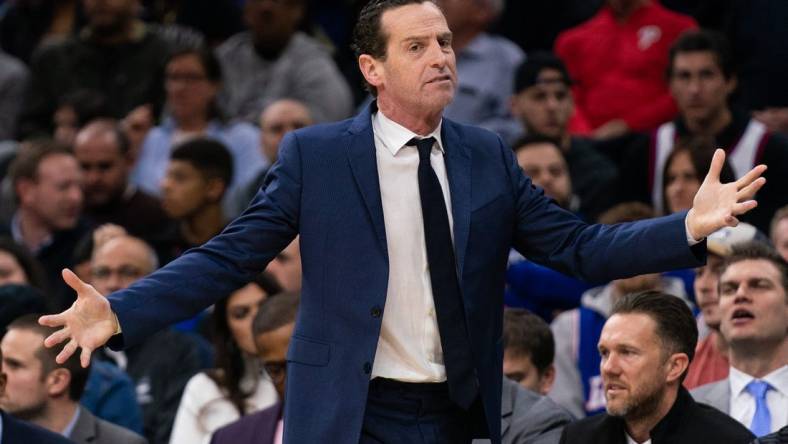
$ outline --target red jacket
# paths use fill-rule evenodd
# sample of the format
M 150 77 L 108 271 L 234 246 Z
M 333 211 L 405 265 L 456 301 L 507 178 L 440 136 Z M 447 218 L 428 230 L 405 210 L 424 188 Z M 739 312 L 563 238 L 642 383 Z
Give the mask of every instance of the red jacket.
M 574 128 L 587 128 L 594 129 L 613 119 L 623 119 L 633 131 L 647 130 L 673 118 L 678 111 L 669 93 L 665 76 L 670 46 L 683 31 L 698 27 L 692 18 L 668 10 L 655 2 L 650 2 L 634 12 L 625 23 L 617 23 L 611 10 L 605 6 L 593 17 L 586 22 L 560 34 L 556 41 L 555 52 L 564 61 L 575 84 L 573 91 L 576 107 Z

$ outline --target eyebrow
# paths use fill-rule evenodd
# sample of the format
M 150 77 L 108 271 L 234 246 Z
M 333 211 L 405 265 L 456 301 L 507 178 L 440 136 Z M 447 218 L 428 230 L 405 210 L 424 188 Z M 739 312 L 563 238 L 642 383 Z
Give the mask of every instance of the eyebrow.
M 404 43 L 415 41 L 420 41 L 432 39 L 432 35 L 424 35 L 419 35 L 406 37 L 401 41 Z M 454 34 L 450 31 L 446 31 L 437 35 L 438 38 L 451 38 Z

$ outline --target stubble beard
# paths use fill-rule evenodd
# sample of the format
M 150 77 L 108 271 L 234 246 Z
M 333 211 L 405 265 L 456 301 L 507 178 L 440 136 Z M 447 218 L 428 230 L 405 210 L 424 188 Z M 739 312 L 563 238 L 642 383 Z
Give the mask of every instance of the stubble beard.
M 666 388 L 663 386 L 651 386 L 638 393 L 634 393 L 631 398 L 619 408 L 614 408 L 608 403 L 605 409 L 609 415 L 623 418 L 628 421 L 635 421 L 653 414 L 656 410 L 664 396 Z

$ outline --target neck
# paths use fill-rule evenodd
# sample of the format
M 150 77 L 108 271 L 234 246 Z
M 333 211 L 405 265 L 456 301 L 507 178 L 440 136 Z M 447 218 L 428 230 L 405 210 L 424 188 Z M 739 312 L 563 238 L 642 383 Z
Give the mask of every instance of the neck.
M 685 119 L 685 123 L 688 129 L 693 135 L 697 135 L 710 137 L 714 137 L 732 122 L 732 112 L 726 107 L 708 118 L 704 119 Z
M 717 329 L 712 329 L 709 334 L 714 346 L 719 354 L 727 358 L 729 357 L 729 345 L 721 333 Z
M 220 202 L 207 205 L 188 218 L 184 219 L 181 223 L 181 231 L 185 239 L 192 245 L 200 245 L 206 242 L 222 230 L 224 226 L 224 218 Z
M 409 114 L 400 108 L 393 105 L 386 98 L 378 98 L 378 105 L 379 111 L 383 113 L 386 117 L 415 133 L 422 136 L 426 136 L 436 129 L 441 121 L 443 109 L 429 113 L 425 111 L 418 115 Z
M 649 439 L 651 430 L 666 416 L 676 401 L 678 394 L 678 387 L 672 386 L 667 388 L 664 395 L 655 409 L 652 409 L 644 415 L 636 418 L 629 418 L 625 417 L 626 429 L 628 434 L 638 443 L 643 443 Z
M 758 344 L 752 343 L 731 345 L 730 350 L 730 362 L 731 366 L 744 373 L 755 378 L 761 378 L 785 365 L 788 360 L 788 340 L 784 339 L 770 343 L 760 340 Z
M 564 153 L 568 153 L 570 151 L 571 147 L 571 136 L 568 131 L 562 134 L 559 138 L 560 145 L 561 149 Z
M 177 126 L 179 130 L 186 132 L 202 132 L 207 128 L 208 124 L 208 119 L 201 115 L 196 114 L 191 116 L 182 116 L 177 119 Z
M 50 404 L 58 404 L 56 405 L 48 405 L 44 413 L 41 417 L 32 419 L 31 422 L 55 433 L 62 434 L 69 423 L 72 420 L 77 408 L 77 403 L 70 400 L 54 401 L 50 399 Z
M 19 216 L 19 227 L 24 245 L 31 251 L 37 251 L 43 242 L 52 235 L 53 231 L 46 223 L 33 212 L 21 207 L 18 214 Z

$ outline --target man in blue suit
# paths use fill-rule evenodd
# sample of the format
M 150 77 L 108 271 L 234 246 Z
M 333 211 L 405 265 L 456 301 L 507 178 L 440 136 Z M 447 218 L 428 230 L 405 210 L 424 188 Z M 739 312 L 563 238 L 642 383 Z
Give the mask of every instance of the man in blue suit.
M 61 359 L 80 349 L 86 363 L 92 350 L 109 340 L 114 347 L 130 346 L 160 328 L 189 317 L 246 282 L 299 234 L 303 267 L 302 301 L 289 351 L 284 441 L 288 442 L 469 442 L 473 436 L 489 436 L 494 443 L 500 442 L 502 297 L 507 256 L 512 245 L 531 260 L 595 282 L 700 264 L 706 253 L 702 238 L 755 206 L 751 198 L 764 182 L 762 165 L 735 183 L 721 184 L 718 176 L 725 154 L 719 151 L 692 210 L 661 219 L 614 226 L 586 225 L 550 201 L 522 174 L 511 152 L 495 134 L 442 119 L 442 110 L 452 99 L 457 79 L 450 32 L 441 12 L 432 2 L 420 0 L 372 0 L 362 11 L 354 34 L 359 66 L 377 101 L 354 119 L 297 130 L 283 139 L 279 159 L 250 207 L 218 236 L 127 289 L 104 298 L 66 270 L 63 278 L 78 291 L 78 302 L 64 313 L 41 318 L 43 324 L 65 327 L 46 340 L 49 346 L 65 341 Z

